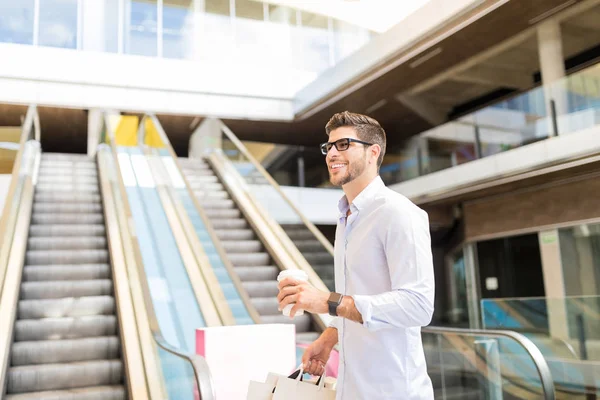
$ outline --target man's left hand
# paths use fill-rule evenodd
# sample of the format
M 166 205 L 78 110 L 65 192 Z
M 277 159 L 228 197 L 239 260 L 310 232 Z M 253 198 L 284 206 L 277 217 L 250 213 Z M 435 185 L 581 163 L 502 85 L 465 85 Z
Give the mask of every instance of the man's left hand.
M 288 304 L 295 303 L 290 312 L 290 317 L 293 318 L 300 309 L 317 314 L 328 313 L 328 303 L 329 293 L 318 290 L 307 282 L 294 280 L 293 278 L 286 278 L 278 284 L 279 292 L 277 299 L 279 303 L 279 310 L 283 310 Z

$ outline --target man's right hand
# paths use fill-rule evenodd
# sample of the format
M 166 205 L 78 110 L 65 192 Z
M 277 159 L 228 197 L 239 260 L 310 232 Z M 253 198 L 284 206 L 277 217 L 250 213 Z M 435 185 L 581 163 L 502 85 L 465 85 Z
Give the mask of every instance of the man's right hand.
M 332 350 L 338 340 L 337 329 L 333 328 L 329 328 L 324 331 L 322 335 L 306 349 L 302 358 L 302 362 L 304 366 L 304 372 L 314 375 L 323 375 L 325 371 L 325 366 L 330 356 Z

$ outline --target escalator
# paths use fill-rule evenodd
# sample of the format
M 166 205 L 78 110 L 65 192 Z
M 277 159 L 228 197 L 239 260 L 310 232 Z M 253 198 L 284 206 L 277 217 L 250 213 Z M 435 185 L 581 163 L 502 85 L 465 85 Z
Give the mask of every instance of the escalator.
M 127 398 L 124 383 L 125 371 L 121 354 L 121 347 L 104 222 L 102 201 L 99 189 L 96 162 L 84 155 L 42 154 L 33 206 L 26 254 L 6 382 L 6 399 L 123 399 Z
M 203 160 L 179 158 L 183 173 L 199 203 L 200 203 L 225 250 L 226 254 L 258 314 L 262 323 L 295 323 L 298 341 L 310 341 L 315 339 L 318 334 L 310 315 L 306 313 L 291 320 L 283 315 L 278 309 L 277 296 L 278 292 L 276 279 L 280 270 L 259 238 L 252 225 L 235 202 L 209 164 Z

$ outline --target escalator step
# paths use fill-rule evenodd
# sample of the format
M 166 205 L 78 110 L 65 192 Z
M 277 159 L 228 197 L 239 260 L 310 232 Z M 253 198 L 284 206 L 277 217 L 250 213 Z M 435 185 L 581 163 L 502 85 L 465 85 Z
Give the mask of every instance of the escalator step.
M 87 154 L 67 153 L 42 153 L 41 159 L 44 161 L 89 161 L 92 159 Z
M 278 314 L 272 315 L 261 315 L 261 322 L 265 324 L 288 324 L 292 323 L 295 324 L 297 333 L 302 333 L 309 332 L 311 325 L 311 318 L 309 314 L 305 312 L 303 315 L 297 316 L 293 319 L 285 316 L 280 312 Z
M 55 236 L 53 237 L 36 237 L 28 239 L 28 250 L 66 250 L 89 249 L 107 249 L 107 243 L 105 238 L 100 236 L 84 237 L 65 237 Z
M 79 388 L 90 386 L 112 385 L 121 383 L 123 378 L 123 367 L 120 360 L 104 360 L 100 361 L 77 362 L 65 364 L 48 364 L 13 367 L 8 369 L 7 380 L 7 391 L 11 393 L 22 393 L 49 390 Z
M 110 264 L 79 264 L 71 265 L 66 264 L 62 265 L 49 265 L 27 266 L 23 268 L 23 282 L 48 281 L 92 280 L 93 279 L 109 279 L 111 274 L 110 268 Z
M 16 321 L 15 326 L 15 342 L 23 341 L 44 340 L 71 339 L 87 337 L 112 336 L 117 334 L 117 325 L 116 316 L 112 315 L 91 315 L 93 316 L 58 318 L 30 319 L 24 319 Z
M 243 229 L 248 228 L 248 224 L 245 219 L 241 218 L 234 219 L 225 219 L 211 220 L 212 224 L 215 229 Z
M 198 185 L 217 185 L 222 188 L 223 186 L 219 181 L 217 176 L 215 175 L 210 176 L 206 175 L 191 175 L 187 174 L 186 177 L 191 187 L 194 188 Z
M 68 213 L 70 214 L 63 213 L 59 214 L 49 213 L 34 213 L 31 218 L 31 224 L 34 225 L 41 224 L 45 225 L 56 224 L 62 225 L 69 224 L 81 224 L 85 225 L 94 224 L 103 224 L 104 222 L 103 214 L 99 213 Z
M 222 241 L 223 246 L 228 254 L 241 253 L 250 253 L 259 252 L 263 251 L 262 243 L 258 240 L 242 240 L 238 241 Z
M 215 229 L 217 235 L 219 239 L 224 241 L 235 240 L 250 240 L 256 237 L 254 233 L 251 229 Z M 214 227 L 214 222 L 213 225 Z
M 218 200 L 222 200 L 229 199 L 229 194 L 224 190 L 212 190 L 208 188 L 204 188 L 199 190 L 198 189 L 194 190 L 194 194 L 200 201 L 205 202 L 214 202 Z
M 249 282 L 243 282 L 243 285 L 246 291 L 251 298 L 256 297 L 276 297 L 279 293 L 277 281 L 251 281 Z
M 245 281 L 253 281 L 276 280 L 276 279 L 280 271 L 279 267 L 274 266 L 251 266 L 247 267 L 235 267 L 235 270 L 240 280 Z
M 101 296 L 112 295 L 113 291 L 112 282 L 110 279 L 97 279 L 93 280 L 50 281 L 34 282 L 23 282 L 21 285 L 21 291 L 20 293 L 21 299 L 26 300 L 56 299 L 70 297 Z
M 85 202 L 77 203 L 73 202 L 69 203 L 53 202 L 55 203 L 45 202 L 39 203 L 34 203 L 33 208 L 33 213 L 43 214 L 46 213 L 71 213 L 75 214 L 88 213 L 90 214 L 95 213 L 102 213 L 102 207 L 101 203 L 89 203 Z
M 95 193 L 99 193 L 99 188 L 97 184 L 76 184 L 78 183 L 70 184 L 63 184 L 49 183 L 39 182 L 36 186 L 36 191 L 41 193 L 44 192 L 80 192 Z
M 322 244 L 318 240 L 314 239 L 312 240 L 295 240 L 293 241 L 296 246 L 300 252 L 304 253 L 313 252 L 322 252 L 325 250 Z
M 66 390 L 49 391 L 28 393 L 7 396 L 6 400 L 82 400 L 124 400 L 127 398 L 124 386 L 100 386 Z
M 208 209 L 212 208 L 213 209 L 231 209 L 236 208 L 235 204 L 234 204 L 233 200 L 227 199 L 216 199 L 208 198 L 204 199 L 198 196 L 198 200 L 200 201 L 204 208 Z
M 258 266 L 269 265 L 271 261 L 271 258 L 269 254 L 265 252 L 260 253 L 247 253 L 243 254 L 237 253 L 228 253 L 228 257 L 231 263 L 235 266 Z
M 111 296 L 91 296 L 89 297 L 56 299 L 34 300 L 20 300 L 18 307 L 18 319 L 29 319 L 71 317 L 76 317 L 98 315 L 109 315 L 114 314 L 115 310 L 114 298 Z
M 69 264 L 87 264 L 108 263 L 109 259 L 108 250 L 48 250 L 32 251 L 26 251 L 26 265 L 46 265 Z
M 204 211 L 206 212 L 206 214 L 210 219 L 217 218 L 227 218 L 234 219 L 239 218 L 241 217 L 241 213 L 239 209 L 208 209 Z
M 99 194 L 74 192 L 75 193 L 51 192 L 47 192 L 43 193 L 35 191 L 34 200 L 34 204 L 39 203 L 58 203 L 56 202 L 65 203 L 101 203 L 101 198 Z
M 56 224 L 52 225 L 31 225 L 29 232 L 30 237 L 48 237 L 63 236 L 76 237 L 87 236 L 85 237 L 94 236 L 98 236 L 105 237 L 105 226 L 102 224 L 91 224 L 87 225 L 77 224 Z
M 46 166 L 46 168 L 39 170 L 39 179 L 44 179 L 49 176 L 72 176 L 81 177 L 86 176 L 93 177 L 97 177 L 98 175 L 96 168 L 88 168 L 76 169 L 60 167 L 50 166 Z
M 120 346 L 118 337 L 114 336 L 101 337 L 55 340 L 25 341 L 17 342 L 12 345 L 11 358 L 11 366 L 65 363 L 92 360 L 106 360 L 115 359 L 119 357 Z
M 321 252 L 303 253 L 304 257 L 309 264 L 314 265 L 324 265 L 322 264 L 328 265 L 333 263 L 333 256 L 329 252 L 323 251 Z
M 253 305 L 261 316 L 264 315 L 274 315 L 280 313 L 278 309 L 278 302 L 276 297 L 252 297 L 251 301 Z

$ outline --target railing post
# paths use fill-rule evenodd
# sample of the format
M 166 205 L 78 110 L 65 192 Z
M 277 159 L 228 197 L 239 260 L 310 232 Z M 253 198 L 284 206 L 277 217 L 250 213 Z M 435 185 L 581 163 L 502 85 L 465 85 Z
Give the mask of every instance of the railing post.
M 475 153 L 476 159 L 478 159 L 482 158 L 481 142 L 479 126 L 476 124 L 474 125 L 475 141 Z
M 583 315 L 579 313 L 576 317 L 576 320 L 578 332 L 578 340 L 579 344 L 580 356 L 581 360 L 587 360 L 588 358 L 586 343 L 585 327 L 584 322 Z
M 301 187 L 305 187 L 305 164 L 303 155 L 304 149 L 303 145 L 299 148 L 298 155 L 297 163 L 298 169 L 298 186 Z
M 485 372 L 487 380 L 483 385 L 484 399 L 489 400 L 503 400 L 503 398 L 500 357 L 499 356 L 498 341 L 494 339 L 482 339 L 480 340 L 474 340 L 475 353 L 480 355 L 478 361 L 482 363 L 481 368 L 477 369 Z
M 554 99 L 550 99 L 550 106 L 552 122 L 552 126 L 553 132 L 552 131 L 553 136 L 557 136 L 559 135 L 557 118 L 556 103 Z

